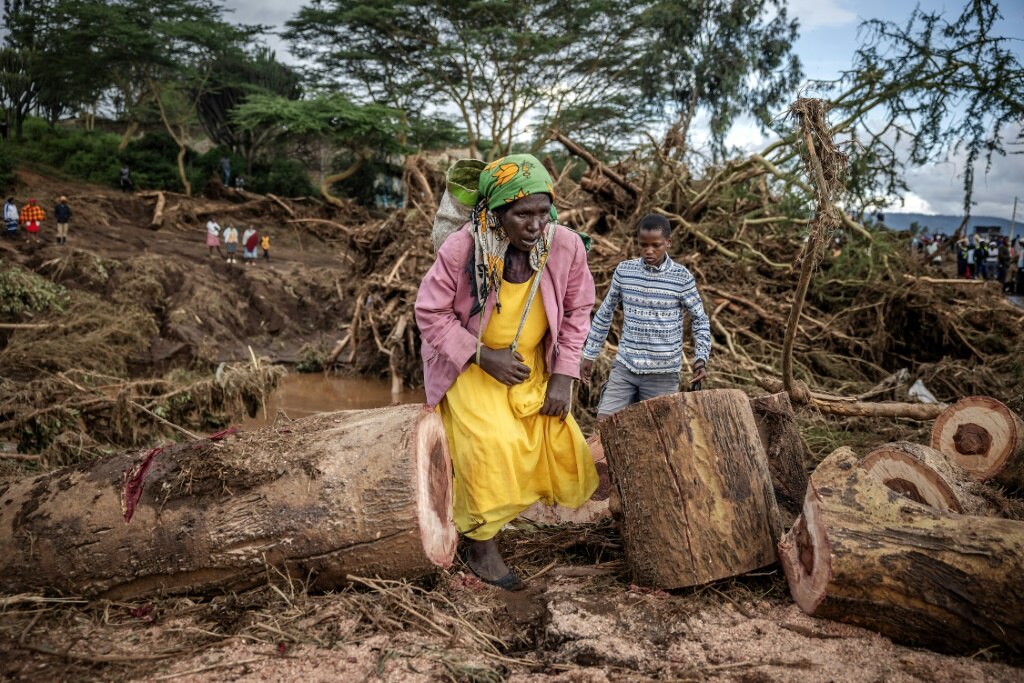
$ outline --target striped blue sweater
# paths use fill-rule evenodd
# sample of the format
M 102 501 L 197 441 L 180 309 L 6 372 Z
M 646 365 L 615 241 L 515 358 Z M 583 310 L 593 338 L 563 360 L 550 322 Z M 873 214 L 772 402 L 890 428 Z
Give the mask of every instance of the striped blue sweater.
M 688 312 L 691 319 L 691 328 L 695 341 L 695 358 L 707 361 L 711 346 L 710 322 L 697 289 L 694 278 L 687 268 L 674 262 L 666 255 L 665 261 L 658 267 L 646 266 L 641 258 L 621 262 L 615 270 L 609 290 L 593 320 L 591 329 L 583 350 L 583 358 L 594 360 L 599 355 L 609 330 L 616 307 L 621 303 L 624 315 L 624 324 L 615 360 L 636 374 L 678 373 L 681 369 L 684 314 Z

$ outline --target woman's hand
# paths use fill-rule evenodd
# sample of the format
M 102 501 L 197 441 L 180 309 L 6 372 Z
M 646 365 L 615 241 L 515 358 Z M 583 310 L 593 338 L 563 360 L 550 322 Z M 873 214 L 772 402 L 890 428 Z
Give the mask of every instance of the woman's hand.
M 569 413 L 571 400 L 572 378 L 566 375 L 554 374 L 549 379 L 544 403 L 540 410 L 540 415 L 555 416 L 559 417 L 561 421 L 565 420 Z
M 480 351 L 480 359 L 479 364 L 482 369 L 496 380 L 507 386 L 513 386 L 524 382 L 530 375 L 530 369 L 523 361 L 523 356 L 510 348 L 498 349 L 492 349 L 488 347 L 482 347 Z

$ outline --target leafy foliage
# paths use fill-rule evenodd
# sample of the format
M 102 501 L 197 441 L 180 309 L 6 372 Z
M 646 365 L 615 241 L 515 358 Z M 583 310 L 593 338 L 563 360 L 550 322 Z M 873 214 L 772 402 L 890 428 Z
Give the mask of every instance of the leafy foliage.
M 869 20 L 861 26 L 867 39 L 856 53 L 853 65 L 838 81 L 819 83 L 818 87 L 839 93 L 832 98 L 839 120 L 834 129 L 851 134 L 851 164 L 849 182 L 852 202 L 863 207 L 882 206 L 894 195 L 906 190 L 904 176 L 906 165 L 919 165 L 943 159 L 963 150 L 967 155 L 963 173 L 965 214 L 970 215 L 976 168 L 982 158 L 989 167 L 993 155 L 1007 153 L 1006 129 L 1024 120 L 1024 102 L 1006 94 L 1024 92 L 1024 69 L 1012 48 L 1011 39 L 992 33 L 1000 16 L 998 5 L 990 0 L 969 1 L 956 19 L 950 22 L 941 12 L 927 12 L 915 7 L 906 23 Z
M 65 288 L 14 264 L 7 264 L 0 269 L 0 318 L 7 320 L 16 320 L 27 314 L 41 314 L 64 311 L 68 305 L 67 292 Z
M 241 130 L 231 116 L 232 111 L 252 94 L 276 95 L 289 99 L 298 99 L 301 94 L 299 74 L 293 69 L 276 61 L 274 54 L 268 49 L 263 48 L 250 55 L 240 51 L 231 51 L 221 56 L 212 64 L 209 80 L 199 94 L 197 103 L 199 119 L 208 135 L 217 144 L 244 156 L 246 172 L 251 174 L 256 157 L 269 141 L 269 135 L 258 129 Z

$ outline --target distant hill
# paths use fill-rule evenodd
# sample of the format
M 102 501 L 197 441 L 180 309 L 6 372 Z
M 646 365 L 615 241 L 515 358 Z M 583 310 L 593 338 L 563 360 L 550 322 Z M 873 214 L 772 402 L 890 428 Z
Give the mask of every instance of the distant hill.
M 928 234 L 951 234 L 958 228 L 962 221 L 962 216 L 944 215 L 930 215 L 915 213 L 885 213 L 884 225 L 894 230 L 909 230 L 912 222 L 917 222 L 921 226 L 927 227 Z M 999 226 L 1001 234 L 1008 236 L 1011 222 L 1005 219 L 987 216 L 971 216 L 968 225 L 968 233 L 974 233 L 974 226 Z M 1024 234 L 1024 226 L 1022 220 L 1018 220 L 1015 232 L 1016 235 Z

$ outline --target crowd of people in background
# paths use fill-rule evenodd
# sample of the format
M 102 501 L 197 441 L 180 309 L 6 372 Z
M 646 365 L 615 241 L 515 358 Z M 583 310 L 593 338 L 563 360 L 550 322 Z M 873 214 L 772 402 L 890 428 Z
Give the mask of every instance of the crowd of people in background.
M 34 198 L 30 198 L 20 211 L 14 198 L 9 196 L 3 206 L 2 214 L 4 231 L 4 237 L 9 240 L 17 240 L 22 229 L 25 233 L 25 240 L 34 243 L 39 243 L 41 239 L 41 232 L 43 223 L 46 219 L 46 212 L 37 202 Z M 55 206 L 53 213 L 57 226 L 57 243 L 63 245 L 67 244 L 68 229 L 72 213 L 66 197 L 61 196 Z
M 944 254 L 950 254 L 956 263 L 956 277 L 966 279 L 973 279 L 998 282 L 1004 293 L 1024 296 L 1024 238 L 987 234 L 975 234 L 969 238 L 962 237 L 955 241 L 946 235 L 915 234 L 911 241 L 911 249 L 937 269 L 942 268 Z
M 208 248 L 210 258 L 214 257 L 214 252 L 228 263 L 237 263 L 237 252 L 241 243 L 243 263 L 250 266 L 254 264 L 261 254 L 264 261 L 270 261 L 271 236 L 267 233 L 261 235 L 253 225 L 249 224 L 239 238 L 238 229 L 231 225 L 223 228 L 212 218 L 206 224 L 206 244 Z M 223 239 L 227 254 L 221 250 L 221 239 Z
M 217 255 L 228 263 L 236 263 L 240 244 L 243 263 L 252 266 L 260 256 L 265 261 L 270 261 L 271 237 L 269 233 L 261 233 L 250 223 L 239 236 L 238 228 L 230 225 L 224 229 L 212 218 L 206 225 L 206 243 L 211 258 Z M 0 213 L 4 238 L 10 240 L 18 240 L 24 230 L 24 240 L 35 244 L 41 241 L 42 226 L 47 217 L 46 211 L 33 199 L 29 199 L 20 210 L 14 198 L 8 196 Z M 66 196 L 61 196 L 55 205 L 52 215 L 56 223 L 56 244 L 67 245 L 72 211 Z M 226 248 L 226 254 L 221 248 L 221 238 Z

